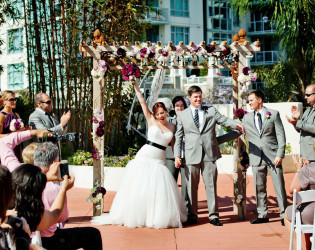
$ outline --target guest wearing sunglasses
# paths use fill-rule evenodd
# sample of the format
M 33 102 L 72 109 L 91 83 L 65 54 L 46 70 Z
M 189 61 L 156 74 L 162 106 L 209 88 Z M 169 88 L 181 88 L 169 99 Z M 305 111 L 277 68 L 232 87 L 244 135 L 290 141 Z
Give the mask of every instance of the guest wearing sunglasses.
M 35 97 L 36 108 L 34 112 L 30 115 L 29 120 L 29 125 L 34 129 L 46 129 L 52 132 L 59 134 L 65 134 L 67 130 L 67 124 L 71 117 L 71 113 L 69 110 L 66 114 L 66 112 L 64 112 L 60 119 L 60 123 L 56 116 L 52 112 L 52 101 L 48 95 L 44 93 L 38 93 Z
M 315 84 L 310 84 L 305 91 L 305 98 L 307 102 L 310 106 L 304 113 L 302 117 L 300 110 L 296 106 L 292 106 L 291 109 L 292 114 L 292 118 L 286 117 L 289 122 L 294 125 L 295 129 L 300 133 L 300 157 L 306 158 L 309 162 L 315 162 L 315 153 L 312 148 L 313 142 L 315 138 Z
M 1 98 L 3 102 L 4 108 L 1 110 L 0 115 L 0 138 L 3 137 L 12 132 L 10 129 L 10 124 L 13 119 L 20 119 L 20 116 L 12 110 L 16 108 L 16 104 L 17 98 L 15 97 L 15 93 L 12 91 L 4 91 Z M 21 129 L 24 130 L 24 129 L 25 128 Z

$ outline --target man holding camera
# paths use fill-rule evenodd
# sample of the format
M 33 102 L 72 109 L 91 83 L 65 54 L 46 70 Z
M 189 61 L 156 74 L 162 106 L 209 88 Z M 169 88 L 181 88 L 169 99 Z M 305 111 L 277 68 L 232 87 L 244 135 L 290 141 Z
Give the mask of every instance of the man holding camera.
M 34 129 L 46 129 L 54 133 L 59 134 L 59 135 L 66 134 L 67 128 L 67 124 L 71 117 L 71 113 L 69 110 L 66 114 L 65 111 L 60 119 L 60 124 L 57 118 L 52 112 L 52 101 L 48 95 L 44 93 L 38 93 L 35 97 L 36 108 L 34 112 L 30 115 L 29 120 L 29 126 L 33 128 Z

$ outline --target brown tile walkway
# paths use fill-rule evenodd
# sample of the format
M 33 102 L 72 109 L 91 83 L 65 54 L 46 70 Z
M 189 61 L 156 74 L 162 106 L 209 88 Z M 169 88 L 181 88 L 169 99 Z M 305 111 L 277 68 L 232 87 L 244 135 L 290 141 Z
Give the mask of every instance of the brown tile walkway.
M 214 227 L 208 223 L 208 215 L 204 185 L 201 180 L 199 188 L 199 220 L 197 225 L 179 229 L 156 229 L 138 228 L 134 229 L 118 226 L 95 226 L 101 230 L 104 249 L 181 249 L 179 250 L 188 249 L 288 249 L 289 245 L 289 237 L 284 227 L 281 226 L 280 221 L 275 193 L 273 189 L 271 178 L 268 175 L 268 200 L 270 223 L 257 225 L 250 225 L 249 220 L 256 218 L 255 211 L 255 204 L 253 180 L 252 176 L 248 176 L 247 193 L 247 217 L 246 221 L 239 221 L 233 211 L 232 197 L 233 191 L 233 181 L 231 175 L 220 174 L 218 178 L 218 195 L 220 218 L 224 225 L 223 227 Z M 70 217 L 66 227 L 74 227 L 91 226 L 89 221 L 92 215 L 92 204 L 86 201 L 90 190 L 77 188 L 73 188 L 68 195 L 68 201 L 70 213 Z M 108 212 L 115 193 L 113 192 L 107 192 L 105 199 L 104 211 Z M 285 174 L 286 187 L 287 191 L 293 178 L 294 174 Z M 289 196 L 289 202 L 293 201 Z

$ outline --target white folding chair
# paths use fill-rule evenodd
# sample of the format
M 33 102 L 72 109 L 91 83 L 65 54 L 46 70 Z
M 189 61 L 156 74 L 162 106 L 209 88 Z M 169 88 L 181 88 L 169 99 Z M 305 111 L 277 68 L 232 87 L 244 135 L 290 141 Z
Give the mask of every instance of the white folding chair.
M 294 189 L 293 198 L 292 216 L 291 221 L 290 245 L 290 250 L 294 249 L 293 248 L 293 244 L 294 232 L 296 233 L 296 248 L 297 250 L 301 250 L 301 234 L 304 233 L 312 233 L 313 231 L 313 225 L 311 224 L 301 224 L 301 215 L 299 210 L 298 209 L 299 207 L 302 203 L 313 202 L 315 201 L 315 190 L 310 190 L 298 192 Z
M 36 244 L 42 246 L 42 243 L 40 231 L 35 231 L 35 236 L 33 237 L 31 242 L 32 244 Z
M 314 207 L 314 211 L 313 224 L 313 234 L 311 238 L 312 246 L 312 250 L 314 250 L 315 248 L 315 209 Z

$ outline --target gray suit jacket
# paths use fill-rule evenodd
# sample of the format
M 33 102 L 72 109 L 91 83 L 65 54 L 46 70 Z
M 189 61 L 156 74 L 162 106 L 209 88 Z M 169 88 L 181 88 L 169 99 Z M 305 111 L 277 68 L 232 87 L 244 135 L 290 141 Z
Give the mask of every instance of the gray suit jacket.
M 52 117 L 53 123 L 50 119 L 49 116 L 37 109 L 35 109 L 35 111 L 30 115 L 29 120 L 29 126 L 35 126 L 36 129 L 46 129 L 52 132 L 59 134 L 65 134 L 67 131 L 67 127 L 65 128 L 62 127 L 54 114 L 50 116 Z
M 174 156 L 173 151 L 171 146 L 170 145 L 166 148 L 165 152 L 166 150 L 166 159 L 174 159 Z M 177 124 L 176 117 L 173 118 L 169 117 L 167 119 L 168 122 L 172 123 L 176 126 Z
M 313 149 L 313 142 L 315 138 L 315 112 L 311 107 L 306 110 L 303 115 L 301 119 L 298 120 L 295 126 L 296 130 L 301 133 L 300 134 L 300 153 L 301 157 L 304 157 L 308 160 L 315 161 L 315 153 Z
M 194 122 L 192 112 L 190 107 L 178 113 L 177 118 L 177 130 L 175 135 L 174 156 L 180 156 L 181 146 L 182 140 L 185 135 L 185 159 L 187 165 L 195 164 L 199 164 L 202 160 L 207 161 L 215 161 L 221 157 L 221 155 L 215 129 L 217 124 L 233 129 L 237 129 L 236 128 L 237 123 L 231 119 L 222 115 L 211 105 L 204 114 L 204 123 L 201 132 L 199 131 Z M 203 151 L 205 155 L 203 156 Z
M 259 166 L 263 161 L 269 165 L 273 165 L 276 157 L 280 157 L 283 158 L 285 154 L 285 147 L 286 141 L 284 128 L 278 111 L 266 108 L 266 112 L 270 112 L 271 114 L 269 118 L 265 117 L 263 121 L 261 134 L 260 135 L 255 125 L 254 116 L 254 112 L 247 113 L 243 118 L 242 123 L 245 129 L 245 132 L 248 137 L 249 145 L 249 153 L 250 165 L 255 166 Z

